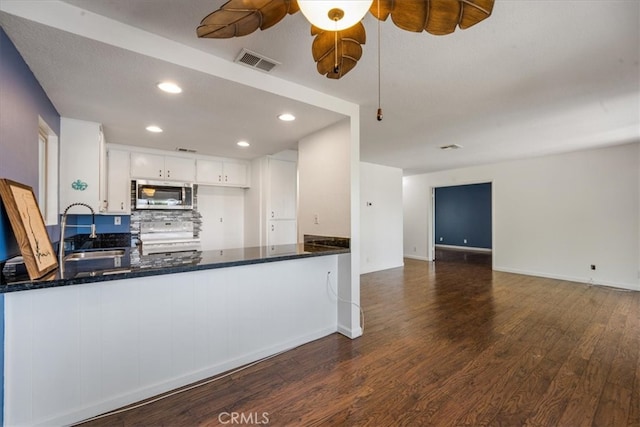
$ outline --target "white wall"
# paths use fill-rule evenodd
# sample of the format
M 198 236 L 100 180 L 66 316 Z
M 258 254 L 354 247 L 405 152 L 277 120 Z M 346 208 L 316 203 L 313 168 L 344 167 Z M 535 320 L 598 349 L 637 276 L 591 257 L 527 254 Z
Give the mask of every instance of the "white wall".
M 298 212 L 298 218 L 299 240 L 302 241 L 304 234 L 308 234 L 347 237 L 351 236 L 351 196 L 350 185 L 351 181 L 350 128 L 349 120 L 345 120 L 306 137 L 299 141 L 298 150 L 299 191 Z M 319 219 L 318 224 L 313 223 L 315 214 Z
M 403 176 L 403 236 L 404 256 L 408 258 L 413 258 L 423 260 L 430 260 L 428 254 L 429 250 L 428 245 L 428 226 L 430 207 L 429 200 L 431 197 L 429 188 L 425 183 L 426 175 Z
M 360 196 L 361 202 L 360 219 L 361 247 L 361 273 L 365 273 L 403 266 L 403 226 L 402 169 L 361 162 L 360 167 Z
M 351 254 L 339 257 L 339 269 L 337 288 L 341 300 L 338 307 L 338 332 L 353 339 L 362 335 L 362 328 L 359 309 L 360 297 L 360 203 L 359 118 L 355 113 L 348 119 L 306 137 L 298 143 L 298 222 L 299 240 L 303 239 L 304 234 L 349 237 L 351 242 Z M 316 214 L 319 220 L 317 225 L 313 219 Z
M 640 157 L 640 144 L 634 143 L 615 147 L 598 149 L 405 177 L 405 254 L 431 259 L 431 188 L 476 182 L 493 182 L 493 269 L 533 275 L 639 289 L 640 251 L 640 181 L 639 177 Z M 597 271 L 590 271 L 590 264 L 596 264 Z

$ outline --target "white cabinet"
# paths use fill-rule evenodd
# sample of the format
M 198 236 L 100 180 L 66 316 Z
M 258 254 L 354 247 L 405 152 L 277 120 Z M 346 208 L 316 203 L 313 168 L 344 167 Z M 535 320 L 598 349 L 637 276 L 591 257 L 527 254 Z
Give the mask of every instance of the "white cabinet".
M 297 153 L 291 149 L 273 156 L 269 156 L 253 160 L 251 164 L 252 184 L 246 193 L 245 202 L 245 246 L 266 246 L 270 253 L 279 249 L 274 246 L 293 244 L 297 243 Z
M 131 178 L 141 178 L 171 180 L 189 182 L 195 182 L 195 163 L 194 159 L 146 153 L 131 152 Z
M 268 158 L 267 191 L 268 215 L 268 219 L 296 219 L 297 181 L 297 163 L 292 161 Z
M 125 214 L 130 213 L 131 195 L 130 172 L 130 156 L 128 151 L 109 149 L 107 153 L 107 194 L 106 213 L 121 213 Z
M 202 250 L 217 250 L 244 247 L 244 231 L 243 223 L 244 219 L 244 189 L 236 188 L 199 185 L 198 190 L 198 210 L 201 214 L 202 224 L 200 235 Z
M 248 187 L 248 163 L 240 161 L 214 160 L 203 159 L 196 159 L 196 183 L 206 185 L 216 185 L 242 187 Z
M 268 250 L 270 254 L 275 254 L 279 250 L 277 246 L 280 245 L 286 245 L 295 244 L 297 241 L 297 221 L 293 219 L 291 220 L 272 220 L 268 221 Z M 288 247 L 283 250 L 289 251 Z
M 92 207 L 96 213 L 104 211 L 104 203 L 106 192 L 105 142 L 101 124 L 97 123 L 65 118 L 61 118 L 61 125 L 59 145 L 60 159 L 59 177 L 60 197 L 59 209 L 62 214 L 69 205 L 76 203 L 84 203 Z M 77 214 L 90 214 L 85 207 L 73 207 L 67 212 Z

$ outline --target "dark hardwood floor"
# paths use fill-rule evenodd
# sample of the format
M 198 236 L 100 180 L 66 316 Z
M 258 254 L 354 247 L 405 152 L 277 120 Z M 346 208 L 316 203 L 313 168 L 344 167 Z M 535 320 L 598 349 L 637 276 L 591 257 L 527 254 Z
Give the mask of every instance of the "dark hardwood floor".
M 450 254 L 433 263 L 405 259 L 405 267 L 362 275 L 361 300 L 365 315 L 365 335 L 353 341 L 336 334 L 295 349 L 223 379 L 134 410 L 84 424 L 88 426 L 204 426 L 233 425 L 229 414 L 244 415 L 244 425 L 303 426 L 602 426 L 640 426 L 640 293 L 491 271 L 489 263 Z

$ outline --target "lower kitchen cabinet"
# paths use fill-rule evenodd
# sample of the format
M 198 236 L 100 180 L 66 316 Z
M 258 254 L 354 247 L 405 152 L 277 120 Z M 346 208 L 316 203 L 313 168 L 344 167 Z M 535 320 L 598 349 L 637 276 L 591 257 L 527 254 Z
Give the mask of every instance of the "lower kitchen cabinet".
M 268 247 L 270 252 L 276 250 L 277 245 L 282 245 L 295 244 L 297 241 L 297 220 L 270 220 L 268 223 Z

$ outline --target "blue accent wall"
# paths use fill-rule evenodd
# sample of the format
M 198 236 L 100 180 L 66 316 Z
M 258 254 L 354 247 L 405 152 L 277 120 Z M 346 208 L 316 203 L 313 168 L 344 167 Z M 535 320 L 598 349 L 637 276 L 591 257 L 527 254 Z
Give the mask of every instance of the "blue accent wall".
M 60 135 L 60 115 L 10 39 L 0 26 L 0 178 L 6 178 L 31 186 L 38 196 L 38 148 L 39 116 L 43 119 L 55 134 Z M 4 208 L 0 201 L 0 261 L 20 254 L 19 250 Z M 5 351 L 4 330 L 4 295 L 0 295 L 0 378 L 2 382 L 0 389 L 0 425 L 4 425 L 4 357 Z M 57 227 L 48 227 L 49 235 L 55 234 Z
M 492 249 L 492 208 L 491 183 L 435 188 L 435 244 Z
M 38 146 L 39 116 L 45 121 L 55 134 L 60 135 L 60 115 L 10 39 L 0 26 L 0 174 L 0 178 L 8 178 L 32 187 L 37 197 L 38 193 Z M 19 250 L 2 204 L 0 202 L 0 261 L 19 254 Z M 49 235 L 56 235 L 55 231 L 50 226 Z
M 0 294 L 0 346 L 2 351 L 0 353 L 0 382 L 1 380 L 0 389 L 0 426 L 4 426 L 4 359 L 4 354 L 5 342 L 4 337 L 5 333 L 4 322 L 4 294 Z

